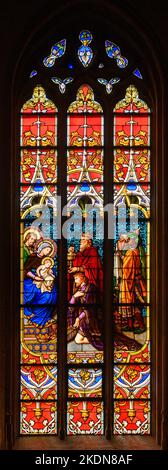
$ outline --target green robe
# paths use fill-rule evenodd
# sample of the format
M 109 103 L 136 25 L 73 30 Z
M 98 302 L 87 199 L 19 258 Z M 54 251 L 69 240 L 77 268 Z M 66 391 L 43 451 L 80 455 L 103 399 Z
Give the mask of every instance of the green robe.
M 24 265 L 28 259 L 30 255 L 30 252 L 27 246 L 25 244 L 23 250 L 23 255 Z

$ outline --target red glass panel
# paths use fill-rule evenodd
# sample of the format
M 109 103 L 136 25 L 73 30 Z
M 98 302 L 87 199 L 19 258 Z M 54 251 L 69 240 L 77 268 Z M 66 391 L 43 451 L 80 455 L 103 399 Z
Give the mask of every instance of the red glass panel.
M 121 434 L 119 435 L 128 434 L 150 434 L 150 401 L 137 401 L 129 400 L 131 401 L 121 400 L 123 401 L 118 401 L 114 403 L 114 434 Z
M 135 115 L 116 115 L 114 118 L 114 145 L 123 147 L 134 146 L 146 146 L 150 145 L 150 115 L 143 116 Z
M 89 116 L 88 114 L 79 116 L 71 114 L 73 115 L 68 116 L 68 126 L 67 133 L 68 131 L 67 146 L 88 147 L 94 147 L 103 145 L 103 120 L 102 116 Z
M 83 180 L 94 183 L 101 183 L 103 180 L 103 151 L 99 149 L 91 149 L 87 150 L 79 149 L 80 150 L 73 149 L 68 152 L 67 162 L 68 164 L 67 181 L 74 184 L 79 183 Z
M 69 435 L 86 434 L 99 435 L 103 434 L 104 421 L 103 412 L 103 402 L 87 402 L 81 401 L 83 402 L 68 402 L 67 428 L 67 434 Z
M 35 183 L 36 179 L 37 181 L 43 183 L 51 183 L 56 182 L 57 170 L 57 165 L 56 154 L 55 150 L 45 150 L 41 151 L 25 149 L 21 152 L 21 183 L 25 184 Z
M 56 116 L 42 115 L 39 114 L 29 115 L 24 114 L 21 118 L 21 146 L 36 147 L 43 146 L 43 147 L 56 145 L 57 140 L 57 136 L 56 125 L 57 120 Z
M 114 153 L 114 181 L 119 183 L 123 182 L 127 183 L 134 177 L 135 184 L 139 182 L 144 183 L 150 181 L 150 153 L 147 149 L 137 150 L 133 150 L 117 149 Z M 143 185 L 143 189 L 147 188 L 147 185 Z
M 21 402 L 20 423 L 20 433 L 23 434 L 33 435 L 36 434 L 56 434 L 57 430 L 57 404 L 54 402 L 45 402 L 32 401 L 28 402 Z

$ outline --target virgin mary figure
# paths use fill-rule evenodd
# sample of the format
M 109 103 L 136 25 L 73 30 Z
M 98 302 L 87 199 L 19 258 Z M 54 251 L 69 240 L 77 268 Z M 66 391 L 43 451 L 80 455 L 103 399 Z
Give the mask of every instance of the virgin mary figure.
M 42 281 L 44 280 L 37 275 L 37 270 L 41 264 L 44 257 L 49 257 L 54 258 L 56 251 L 56 246 L 55 242 L 50 239 L 42 239 L 37 246 L 36 252 L 31 254 L 27 260 L 24 267 L 24 305 L 25 303 L 24 314 L 29 318 L 31 322 L 39 326 L 43 327 L 52 317 L 57 299 L 57 289 L 55 283 L 55 277 L 54 273 L 47 278 L 46 282 L 46 288 L 42 290 L 39 282 L 39 288 L 37 281 Z

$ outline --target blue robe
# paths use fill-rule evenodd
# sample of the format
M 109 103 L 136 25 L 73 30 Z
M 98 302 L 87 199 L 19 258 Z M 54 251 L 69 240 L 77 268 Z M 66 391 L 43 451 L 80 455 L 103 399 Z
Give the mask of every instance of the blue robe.
M 25 305 L 24 314 L 29 317 L 30 315 L 34 314 L 30 320 L 40 326 L 44 326 L 47 321 L 51 319 L 55 306 L 57 299 L 57 289 L 55 284 L 51 292 L 46 292 L 42 293 L 40 289 L 36 286 L 31 278 L 24 279 L 24 303 Z

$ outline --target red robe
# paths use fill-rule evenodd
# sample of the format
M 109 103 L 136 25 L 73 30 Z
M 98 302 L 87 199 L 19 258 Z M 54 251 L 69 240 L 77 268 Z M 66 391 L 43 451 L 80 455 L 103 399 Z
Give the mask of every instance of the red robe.
M 90 283 L 95 285 L 98 293 L 100 294 L 100 299 L 99 297 L 98 301 L 102 301 L 103 283 L 103 272 L 101 260 L 96 247 L 92 246 L 91 246 L 87 248 L 82 252 L 78 252 L 73 262 L 73 267 L 83 267 L 85 275 L 89 282 Z

